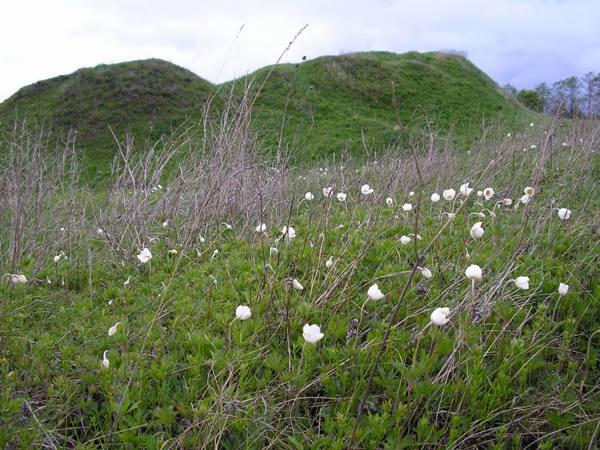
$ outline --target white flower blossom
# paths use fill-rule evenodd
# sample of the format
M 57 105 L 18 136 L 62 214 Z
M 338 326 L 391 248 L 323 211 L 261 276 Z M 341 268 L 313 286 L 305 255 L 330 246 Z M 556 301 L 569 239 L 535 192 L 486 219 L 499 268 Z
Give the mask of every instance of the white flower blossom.
M 321 331 L 319 326 L 315 324 L 309 325 L 308 323 L 303 326 L 303 337 L 305 341 L 311 344 L 314 344 L 320 340 L 325 336 Z
M 466 277 L 471 280 L 481 280 L 482 278 L 482 270 L 480 266 L 473 264 L 469 266 L 468 266 L 465 272 Z
M 373 194 L 374 190 L 367 184 L 365 184 L 361 186 L 361 194 L 367 196 L 365 195 L 369 195 Z
M 449 321 L 448 317 L 450 313 L 449 307 L 445 307 L 439 308 L 438 306 L 432 313 L 430 317 L 431 323 L 436 326 L 442 326 L 446 325 Z
M 448 201 L 452 201 L 455 197 L 456 196 L 456 192 L 454 189 L 450 188 L 443 191 L 443 195 L 444 199 Z
M 149 249 L 145 247 L 142 250 L 137 256 L 138 260 L 142 263 L 144 264 L 148 262 L 152 257 L 152 255 Z
M 490 200 L 494 195 L 495 194 L 494 190 L 490 187 L 489 187 L 485 189 L 484 188 L 483 195 L 486 200 Z
M 562 220 L 566 220 L 570 219 L 572 213 L 570 209 L 565 208 L 561 208 L 559 209 L 558 210 L 558 217 Z
M 123 324 L 120 322 L 118 322 L 109 328 L 108 332 L 108 336 L 113 336 L 115 333 L 116 335 L 118 325 Z
M 470 234 L 473 239 L 477 239 L 482 237 L 484 234 L 484 230 L 482 226 L 482 222 L 477 222 L 472 226 L 470 230 Z
M 428 279 L 432 278 L 433 274 L 431 270 L 427 268 L 423 268 L 419 267 L 418 269 L 421 274 L 424 278 Z
M 236 308 L 235 313 L 237 319 L 240 320 L 245 320 L 250 318 L 251 316 L 251 309 L 247 306 L 241 305 Z
M 560 296 L 566 296 L 569 290 L 569 285 L 561 282 L 559 285 L 558 292 Z
M 384 298 L 384 294 L 382 292 L 379 288 L 377 284 L 372 284 L 374 285 L 370 286 L 367 292 L 368 298 L 371 300 L 376 301 L 381 299 Z
M 464 196 L 468 196 L 473 192 L 473 188 L 470 188 L 468 182 L 466 183 L 461 185 L 459 190 L 462 195 Z
M 4 276 L 8 278 L 8 279 L 11 284 L 26 284 L 27 282 L 27 278 L 25 275 L 21 274 L 5 274 Z
M 520 276 L 513 280 L 515 286 L 520 289 L 524 290 L 528 290 L 529 288 L 529 277 L 525 276 Z
M 108 358 L 107 357 L 108 350 L 105 350 L 103 353 L 102 363 L 101 363 L 103 368 L 108 369 L 110 365 L 110 362 Z
M 295 238 L 296 236 L 296 232 L 294 228 L 290 226 L 291 227 L 284 226 L 281 231 L 281 232 L 284 238 L 285 237 L 289 240 L 291 240 Z

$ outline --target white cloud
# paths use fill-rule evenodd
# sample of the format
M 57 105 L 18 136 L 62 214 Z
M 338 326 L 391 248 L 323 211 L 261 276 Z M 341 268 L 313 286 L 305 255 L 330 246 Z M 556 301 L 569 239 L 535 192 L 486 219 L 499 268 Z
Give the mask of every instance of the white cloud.
M 0 30 L 0 39 L 4 43 L 0 50 L 0 101 L 23 86 L 38 80 L 71 72 L 80 67 L 153 57 L 162 58 L 183 66 L 212 81 L 223 81 L 275 62 L 292 37 L 305 23 L 310 25 L 285 57 L 283 61 L 299 61 L 304 54 L 309 58 L 349 51 L 382 50 L 401 52 L 412 50 L 425 51 L 451 48 L 468 52 L 470 59 L 500 83 L 510 82 L 521 87 L 531 87 L 537 83 L 600 69 L 600 37 L 596 22 L 600 14 L 600 2 L 589 0 L 558 1 L 554 0 L 502 0 L 483 2 L 478 0 L 320 1 L 292 2 L 285 4 L 275 1 L 225 1 L 217 2 L 140 0 L 126 1 L 113 0 L 93 1 L 57 0 L 52 2 L 31 0 L 3 4 L 3 17 L 7 18 Z M 236 40 L 237 31 L 244 24 L 244 28 Z

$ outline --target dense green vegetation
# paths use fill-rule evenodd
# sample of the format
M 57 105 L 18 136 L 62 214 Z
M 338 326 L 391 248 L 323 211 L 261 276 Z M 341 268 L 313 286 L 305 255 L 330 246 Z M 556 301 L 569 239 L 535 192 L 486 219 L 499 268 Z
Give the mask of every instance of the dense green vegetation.
M 258 159 L 244 126 L 224 127 L 200 159 L 188 153 L 178 170 L 165 178 L 157 155 L 133 157 L 116 167 L 106 191 L 91 191 L 77 183 L 72 154 L 54 153 L 26 135 L 10 146 L 21 153 L 1 152 L 0 247 L 3 274 L 0 300 L 0 446 L 9 448 L 74 447 L 281 449 L 408 448 L 594 448 L 600 428 L 600 315 L 599 252 L 600 166 L 597 124 L 590 121 L 535 125 L 501 140 L 475 142 L 467 154 L 415 134 L 410 140 L 424 178 L 420 186 L 414 161 L 394 150 L 364 164 L 360 159 L 311 170 Z M 303 340 L 303 325 L 318 324 L 325 337 L 313 344 Z M 448 324 L 431 325 L 430 316 L 437 307 L 449 307 Z M 482 279 L 471 282 L 464 273 L 471 263 L 482 267 Z M 234 321 L 237 305 L 250 306 L 252 318 Z M 430 195 L 454 187 L 456 197 L 433 202 Z M 385 298 L 367 301 L 367 290 L 376 282 Z M 180 136 L 160 149 L 162 157 L 189 137 Z M 485 233 L 474 239 L 469 230 L 480 221 Z M 147 246 L 153 257 L 144 263 L 136 257 Z M 514 279 L 529 276 L 528 289 L 519 289 Z M 495 191 L 487 200 L 477 192 L 490 187 Z M 468 197 L 460 187 L 467 181 L 474 190 Z M 373 194 L 360 194 L 364 183 L 371 184 Z M 295 237 L 281 233 L 284 226 L 294 227 Z M 558 292 L 560 282 L 570 285 L 565 296 Z M 334 196 L 327 198 L 320 192 L 330 185 Z M 265 232 L 254 230 L 263 221 Z M 304 289 L 294 289 L 294 278 Z
M 543 104 L 542 99 L 537 91 L 524 89 L 519 91 L 517 95 L 517 99 L 524 105 L 533 111 L 539 112 L 543 112 Z
M 470 143 L 481 134 L 483 127 L 491 122 L 500 123 L 513 130 L 535 117 L 506 94 L 487 76 L 464 58 L 444 53 L 417 53 L 395 54 L 381 51 L 322 57 L 299 64 L 284 64 L 265 68 L 235 81 L 216 86 L 184 69 L 160 60 L 138 61 L 79 70 L 73 74 L 42 81 L 22 89 L 0 105 L 0 124 L 6 129 L 13 125 L 15 118 L 52 127 L 62 135 L 71 127 L 78 131 L 78 147 L 95 163 L 109 161 L 116 149 L 109 125 L 122 141 L 127 128 L 138 141 L 154 141 L 187 119 L 192 123 L 202 119 L 207 108 L 209 119 L 219 118 L 232 90 L 238 98 L 248 92 L 253 103 L 254 131 L 265 147 L 288 152 L 293 148 L 298 149 L 291 157 L 300 162 L 329 157 L 334 153 L 348 152 L 356 155 L 380 151 L 396 140 L 391 106 L 392 88 L 398 98 L 401 118 L 413 128 L 428 127 L 443 134 L 452 129 L 457 143 Z M 259 87 L 263 88 L 255 100 Z M 268 72 L 271 76 L 263 83 Z

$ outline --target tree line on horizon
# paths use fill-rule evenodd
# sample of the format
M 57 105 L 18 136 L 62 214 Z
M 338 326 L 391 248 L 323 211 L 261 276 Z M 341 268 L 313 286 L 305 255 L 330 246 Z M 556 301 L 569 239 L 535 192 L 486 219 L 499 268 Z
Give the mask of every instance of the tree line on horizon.
M 550 85 L 544 81 L 531 89 L 518 89 L 509 83 L 505 84 L 503 88 L 508 94 L 514 97 L 525 106 L 534 111 L 554 115 L 558 114 L 567 117 L 600 117 L 600 74 L 590 71 L 581 77 L 573 76 L 557 81 Z

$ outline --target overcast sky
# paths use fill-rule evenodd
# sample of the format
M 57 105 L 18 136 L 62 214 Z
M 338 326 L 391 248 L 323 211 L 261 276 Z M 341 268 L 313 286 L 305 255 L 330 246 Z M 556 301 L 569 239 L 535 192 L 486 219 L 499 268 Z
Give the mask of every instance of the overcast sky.
M 72 72 L 80 67 L 154 57 L 165 59 L 180 65 L 213 82 L 222 82 L 275 62 L 290 40 L 303 25 L 309 25 L 282 61 L 298 61 L 304 54 L 309 58 L 355 51 L 382 50 L 397 52 L 453 49 L 467 52 L 469 59 L 501 84 L 509 82 L 520 88 L 531 87 L 542 81 L 552 82 L 574 74 L 580 76 L 589 71 L 600 72 L 600 0 L 388 0 L 296 1 L 287 3 L 269 0 L 264 1 L 98 0 L 0 0 L 0 102 L 22 87 L 38 80 Z

